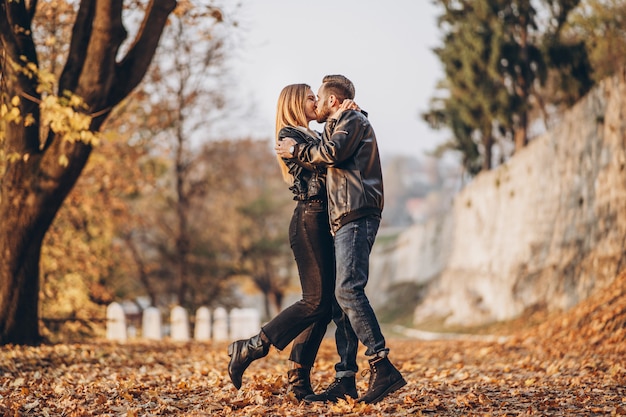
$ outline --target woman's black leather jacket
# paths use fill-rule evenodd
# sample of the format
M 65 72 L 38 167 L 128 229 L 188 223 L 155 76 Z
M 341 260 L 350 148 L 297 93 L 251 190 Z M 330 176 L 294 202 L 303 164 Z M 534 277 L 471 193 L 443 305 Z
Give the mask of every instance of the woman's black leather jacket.
M 290 189 L 294 194 L 294 200 L 300 201 L 313 200 L 327 200 L 326 185 L 326 168 L 309 164 L 293 159 L 286 159 L 282 158 L 289 170 L 289 173 L 293 176 L 294 182 Z M 279 136 L 279 140 L 288 137 L 293 138 L 298 144 L 319 143 L 321 139 L 313 136 L 303 128 L 289 127 L 290 126 L 280 129 Z

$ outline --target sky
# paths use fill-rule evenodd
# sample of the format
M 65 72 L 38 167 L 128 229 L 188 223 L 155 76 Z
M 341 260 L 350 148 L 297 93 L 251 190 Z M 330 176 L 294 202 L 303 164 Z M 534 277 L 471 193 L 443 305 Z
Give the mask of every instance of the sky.
M 244 42 L 233 60 L 234 71 L 239 87 L 253 105 L 252 119 L 243 125 L 254 131 L 245 134 L 273 139 L 276 104 L 280 92 L 284 86 L 294 83 L 307 83 L 316 93 L 323 76 L 329 74 L 343 74 L 353 81 L 357 90 L 355 100 L 368 114 L 377 136 L 381 156 L 402 155 L 419 157 L 447 138 L 445 133 L 431 130 L 419 115 L 428 109 L 430 99 L 434 96 L 436 83 L 442 78 L 442 69 L 431 48 L 439 46 L 440 33 L 436 25 L 437 10 L 430 0 L 391 0 L 386 2 L 370 0 L 242 0 L 237 16 Z M 313 122 L 310 127 L 321 131 L 321 126 Z

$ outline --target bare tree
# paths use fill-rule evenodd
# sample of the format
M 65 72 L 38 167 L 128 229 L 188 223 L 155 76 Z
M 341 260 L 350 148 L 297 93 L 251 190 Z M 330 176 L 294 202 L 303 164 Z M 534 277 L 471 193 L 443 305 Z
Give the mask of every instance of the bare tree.
M 235 23 L 228 21 L 219 9 L 209 7 L 201 8 L 180 7 L 172 18 L 142 89 L 136 98 L 149 116 L 132 130 L 144 138 L 149 131 L 152 157 L 158 156 L 169 169 L 158 184 L 155 196 L 144 195 L 142 200 L 151 200 L 148 213 L 141 213 L 147 221 L 131 224 L 133 240 L 126 240 L 135 249 L 134 256 L 139 265 L 149 258 L 158 260 L 160 268 L 141 280 L 146 291 L 154 293 L 156 287 L 160 287 L 161 299 L 191 308 L 195 297 L 192 283 L 203 270 L 198 266 L 205 261 L 196 252 L 197 242 L 193 219 L 197 214 L 197 207 L 216 184 L 214 170 L 204 171 L 196 166 L 203 160 L 197 157 L 202 144 L 211 140 L 212 122 L 218 120 L 224 106 L 228 102 L 226 74 L 227 42 Z

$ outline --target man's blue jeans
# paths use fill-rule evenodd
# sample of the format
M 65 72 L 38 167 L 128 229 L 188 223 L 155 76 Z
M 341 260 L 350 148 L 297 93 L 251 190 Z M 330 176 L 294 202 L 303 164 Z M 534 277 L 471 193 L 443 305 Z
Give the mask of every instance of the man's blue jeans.
M 367 348 L 365 354 L 369 356 L 386 356 L 388 350 L 385 346 L 385 341 L 375 314 L 365 293 L 365 287 L 368 281 L 369 271 L 369 257 L 380 223 L 380 218 L 376 216 L 369 216 L 355 220 L 341 227 L 335 235 L 334 240 L 336 259 L 336 281 L 335 292 L 336 300 L 333 306 L 333 319 L 337 327 L 335 335 L 340 362 L 335 365 L 336 374 L 337 378 L 355 375 L 358 370 L 356 359 L 359 340 Z

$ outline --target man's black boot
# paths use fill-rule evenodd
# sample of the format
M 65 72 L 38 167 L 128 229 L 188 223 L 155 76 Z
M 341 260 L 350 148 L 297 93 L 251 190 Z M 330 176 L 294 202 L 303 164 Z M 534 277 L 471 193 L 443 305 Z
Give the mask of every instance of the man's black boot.
M 228 371 L 232 382 L 237 389 L 241 388 L 243 374 L 252 361 L 266 356 L 269 352 L 270 344 L 268 340 L 264 338 L 264 334 L 260 333 L 247 340 L 238 340 L 229 345 L 228 350 L 228 354 L 231 358 L 228 367 Z
M 310 368 L 296 368 L 288 371 L 288 379 L 290 387 L 290 391 L 294 393 L 295 397 L 299 400 L 303 400 L 306 396 L 310 395 L 314 395 L 310 380 Z
M 387 395 L 397 390 L 406 385 L 406 382 L 400 373 L 391 363 L 387 357 L 378 357 L 369 360 L 370 370 L 370 378 L 367 392 L 358 401 L 370 404 L 377 403 Z
M 354 375 L 349 377 L 335 378 L 335 380 L 323 393 L 305 396 L 305 401 L 310 402 L 326 402 L 324 401 L 336 402 L 340 399 L 344 399 L 349 396 L 355 399 L 358 397 Z

